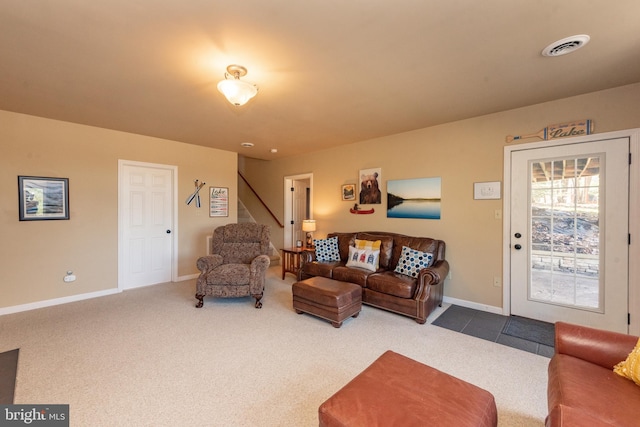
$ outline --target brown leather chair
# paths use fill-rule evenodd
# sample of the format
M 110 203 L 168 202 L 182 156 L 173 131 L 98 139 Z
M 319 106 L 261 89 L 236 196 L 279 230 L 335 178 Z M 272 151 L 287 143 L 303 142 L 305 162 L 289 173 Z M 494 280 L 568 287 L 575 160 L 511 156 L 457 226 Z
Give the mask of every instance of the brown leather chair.
M 573 426 L 639 426 L 640 422 L 636 408 L 640 407 L 640 387 L 633 382 L 614 373 L 613 366 L 625 360 L 638 340 L 637 336 L 627 335 L 558 321 L 555 325 L 555 353 L 548 366 L 548 402 L 549 414 L 546 420 L 546 427 Z
M 261 308 L 264 289 L 266 272 L 270 264 L 270 260 L 268 254 L 270 242 L 270 230 L 268 226 L 254 223 L 242 223 L 238 224 L 230 224 L 216 228 L 213 234 L 211 255 L 200 257 L 197 261 L 197 266 L 201 273 L 197 279 L 195 296 L 198 301 L 195 307 L 202 308 L 204 296 L 222 297 L 226 298 L 251 296 L 255 298 L 255 308 Z

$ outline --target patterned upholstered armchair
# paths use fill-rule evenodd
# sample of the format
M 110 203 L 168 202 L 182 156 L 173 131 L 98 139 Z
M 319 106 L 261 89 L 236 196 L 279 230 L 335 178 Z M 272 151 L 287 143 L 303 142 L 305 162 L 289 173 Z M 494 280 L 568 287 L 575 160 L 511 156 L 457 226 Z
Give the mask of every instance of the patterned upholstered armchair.
M 211 251 L 212 255 L 200 257 L 197 261 L 197 266 L 201 273 L 197 279 L 195 296 L 198 301 L 195 307 L 202 308 L 204 296 L 222 297 L 226 298 L 251 296 L 255 298 L 255 308 L 261 308 L 264 289 L 266 272 L 270 263 L 268 255 L 270 240 L 270 230 L 268 226 L 254 223 L 239 223 L 222 226 L 215 229 L 213 235 Z

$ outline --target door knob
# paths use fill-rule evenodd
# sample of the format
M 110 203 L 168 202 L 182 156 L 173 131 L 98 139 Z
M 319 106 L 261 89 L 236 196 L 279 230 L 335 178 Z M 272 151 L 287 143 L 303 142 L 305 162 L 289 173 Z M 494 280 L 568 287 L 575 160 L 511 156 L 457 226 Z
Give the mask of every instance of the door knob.
M 520 238 L 522 237 L 521 233 L 515 233 L 514 237 L 516 238 Z
M 519 244 L 517 244 L 513 247 L 517 250 L 519 250 L 523 247 Z
M 166 232 L 168 234 L 172 233 L 171 232 L 171 230 L 167 229 Z

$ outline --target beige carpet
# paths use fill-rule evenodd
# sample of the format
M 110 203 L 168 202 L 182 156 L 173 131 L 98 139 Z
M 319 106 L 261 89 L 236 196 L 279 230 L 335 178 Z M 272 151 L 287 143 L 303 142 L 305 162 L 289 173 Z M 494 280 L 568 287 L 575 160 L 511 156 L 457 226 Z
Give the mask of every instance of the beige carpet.
M 549 359 L 431 325 L 420 325 L 408 318 L 365 306 L 359 317 L 347 320 L 340 329 L 309 315 L 297 315 L 291 307 L 291 274 L 282 282 L 279 267 L 271 267 L 262 310 L 255 309 L 251 299 L 205 299 L 204 308 L 195 309 L 195 281 L 163 284 L 110 296 L 0 317 L 0 351 L 21 348 L 15 394 L 15 404 L 70 404 L 71 426 L 313 426 L 318 424 L 317 407 L 388 348 L 489 390 L 496 397 L 500 426 L 542 426 L 546 412 L 546 370 Z

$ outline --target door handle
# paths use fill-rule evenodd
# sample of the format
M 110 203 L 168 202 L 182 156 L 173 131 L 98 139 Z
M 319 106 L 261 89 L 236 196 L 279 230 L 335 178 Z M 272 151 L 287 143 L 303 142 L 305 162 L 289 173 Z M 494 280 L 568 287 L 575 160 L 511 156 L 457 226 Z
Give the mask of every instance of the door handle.
M 519 244 L 517 244 L 513 247 L 517 250 L 519 250 L 523 247 Z
M 519 239 L 520 238 L 522 237 L 521 233 L 516 233 L 515 232 L 514 237 Z
M 167 234 L 170 234 L 171 232 L 170 228 L 169 230 L 168 228 L 166 231 Z

